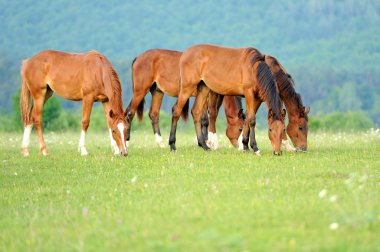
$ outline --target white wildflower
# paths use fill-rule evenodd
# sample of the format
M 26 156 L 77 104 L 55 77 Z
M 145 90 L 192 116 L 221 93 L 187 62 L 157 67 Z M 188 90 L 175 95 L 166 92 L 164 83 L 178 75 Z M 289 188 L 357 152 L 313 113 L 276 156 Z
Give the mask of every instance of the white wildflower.
M 131 183 L 135 183 L 137 179 L 137 176 L 135 176 L 131 179 Z
M 328 190 L 324 189 L 320 191 L 318 195 L 320 199 L 321 198 L 324 198 L 326 196 L 327 192 L 327 191 Z
M 337 195 L 333 195 L 329 197 L 329 201 L 331 202 L 335 202 L 337 199 Z
M 339 225 L 338 223 L 334 222 L 329 225 L 330 230 L 334 230 L 338 229 Z

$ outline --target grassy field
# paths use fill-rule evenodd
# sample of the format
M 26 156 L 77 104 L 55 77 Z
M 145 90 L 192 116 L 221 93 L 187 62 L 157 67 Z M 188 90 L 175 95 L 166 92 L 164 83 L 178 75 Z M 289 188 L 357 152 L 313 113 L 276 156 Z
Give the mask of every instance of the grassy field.
M 225 137 L 221 135 L 221 149 L 213 152 L 205 152 L 193 144 L 194 135 L 182 133 L 179 128 L 176 153 L 170 153 L 169 148 L 160 149 L 155 146 L 153 134 L 149 131 L 140 131 L 133 134 L 128 158 L 113 156 L 110 150 L 107 133 L 91 133 L 87 134 L 88 157 L 81 157 L 76 151 L 79 134 L 70 133 L 58 134 L 46 132 L 45 137 L 50 155 L 46 158 L 39 155 L 37 140 L 34 133 L 31 143 L 30 156 L 22 159 L 19 152 L 22 134 L 0 133 L 0 250 L 6 251 L 272 251 L 380 251 L 380 133 L 375 131 L 364 133 L 311 133 L 309 137 L 309 151 L 305 153 L 285 153 L 280 157 L 272 156 L 269 141 L 263 132 L 256 137 L 264 155 L 260 158 L 250 153 L 242 153 L 230 147 Z

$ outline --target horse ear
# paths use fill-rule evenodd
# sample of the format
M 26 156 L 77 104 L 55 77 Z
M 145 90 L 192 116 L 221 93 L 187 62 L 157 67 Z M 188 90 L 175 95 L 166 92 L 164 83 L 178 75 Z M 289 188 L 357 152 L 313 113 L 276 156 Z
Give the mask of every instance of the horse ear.
M 282 120 L 285 120 L 286 114 L 286 109 L 283 109 L 283 110 L 281 114 Z
M 303 113 L 308 114 L 310 111 L 310 106 L 308 106 L 305 110 L 305 112 Z
M 269 109 L 268 114 L 268 119 L 272 119 L 274 115 L 273 110 L 271 109 Z
M 109 116 L 112 120 L 113 119 L 115 115 L 112 109 L 109 111 Z

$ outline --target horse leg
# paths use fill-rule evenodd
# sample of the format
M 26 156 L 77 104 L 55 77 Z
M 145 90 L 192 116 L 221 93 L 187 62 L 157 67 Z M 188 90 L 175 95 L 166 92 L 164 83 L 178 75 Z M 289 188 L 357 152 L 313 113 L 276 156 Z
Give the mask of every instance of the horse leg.
M 201 122 L 202 112 L 207 99 L 208 94 L 210 90 L 209 89 L 206 85 L 203 84 L 198 87 L 198 90 L 196 98 L 191 112 L 192 112 L 193 119 L 195 127 L 198 143 L 198 145 L 202 147 L 205 151 L 210 149 L 206 144 L 204 136 L 202 132 L 202 127 Z
M 175 151 L 176 149 L 175 143 L 176 141 L 176 134 L 177 124 L 183 108 L 193 92 L 195 91 L 196 87 L 196 85 L 182 85 L 177 101 L 174 105 L 172 109 L 172 121 L 170 134 L 169 139 L 169 143 L 171 151 Z
M 120 152 L 115 140 L 113 139 L 111 127 L 111 119 L 109 116 L 110 107 L 109 102 L 102 102 L 103 108 L 105 114 L 107 125 L 108 128 L 110 141 L 111 149 L 115 154 L 116 155 L 120 154 Z
M 208 130 L 209 122 L 208 109 L 207 102 L 205 102 L 203 108 L 202 107 L 201 118 L 201 129 L 203 137 L 207 143 L 208 137 Z
M 85 147 L 85 135 L 89 125 L 91 112 L 92 107 L 93 103 L 94 102 L 92 97 L 90 96 L 85 96 L 82 101 L 82 129 L 79 143 L 78 148 L 78 152 L 79 150 L 82 156 L 87 155 L 88 155 L 88 152 Z
M 246 120 L 244 121 L 242 133 L 242 139 L 243 151 L 247 151 L 248 149 L 248 145 L 250 134 L 250 130 L 254 128 L 252 127 L 255 123 L 254 99 L 253 91 L 252 89 L 248 89 L 244 91 L 244 95 L 246 103 L 246 110 L 247 108 L 246 115 Z
M 152 92 L 152 99 L 151 108 L 149 114 L 150 119 L 151 119 L 153 130 L 155 137 L 155 141 L 158 146 L 162 148 L 166 147 L 165 146 L 162 139 L 159 126 L 159 118 L 160 108 L 163 100 L 164 94 L 163 92 L 157 90 Z
M 256 155 L 261 156 L 261 153 L 257 146 L 257 143 L 255 137 L 256 114 L 262 102 L 260 99 L 256 98 L 254 98 L 253 103 L 253 108 L 254 114 L 253 118 L 250 123 L 250 145 L 251 147 L 254 151 Z
M 218 115 L 219 110 L 223 102 L 224 96 L 211 91 L 210 91 L 208 99 L 209 124 L 210 126 L 208 134 L 208 141 L 206 142 L 210 148 L 214 150 L 219 148 L 218 140 L 216 132 L 216 119 Z
M 126 144 L 127 148 L 128 147 L 130 139 L 130 134 L 132 121 L 134 117 L 135 113 L 137 109 L 140 104 L 144 99 L 149 90 L 149 88 L 146 89 L 137 91 L 134 90 L 134 93 L 131 101 L 127 108 L 127 119 L 129 123 L 129 125 L 127 129 Z
M 40 151 L 45 157 L 48 154 L 44 140 L 42 132 L 42 113 L 44 104 L 48 98 L 52 95 L 52 91 L 48 91 L 45 87 L 45 89 L 43 89 L 42 94 L 34 97 L 34 104 L 32 114 L 33 116 L 33 120 L 36 131 L 38 137 L 40 149 Z

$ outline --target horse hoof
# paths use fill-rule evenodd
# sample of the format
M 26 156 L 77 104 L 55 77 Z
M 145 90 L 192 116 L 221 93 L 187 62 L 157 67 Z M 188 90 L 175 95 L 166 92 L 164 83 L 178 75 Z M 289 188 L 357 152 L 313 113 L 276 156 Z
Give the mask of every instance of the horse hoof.
M 261 150 L 258 150 L 254 152 L 257 156 L 261 157 L 262 155 L 260 151 Z
M 158 146 L 161 148 L 165 148 L 166 147 L 164 143 L 163 142 L 159 142 L 161 143 L 158 143 Z
M 176 150 L 176 148 L 174 144 L 170 144 L 170 148 L 171 152 L 175 152 Z
M 21 149 L 21 155 L 22 153 L 23 157 L 28 157 L 29 156 L 29 152 L 28 149 L 24 148 Z
M 89 154 L 85 147 L 81 147 L 79 148 L 80 150 L 79 149 L 81 156 L 87 156 Z
M 43 156 L 47 156 L 48 154 L 46 149 L 45 149 L 41 151 L 41 153 Z

